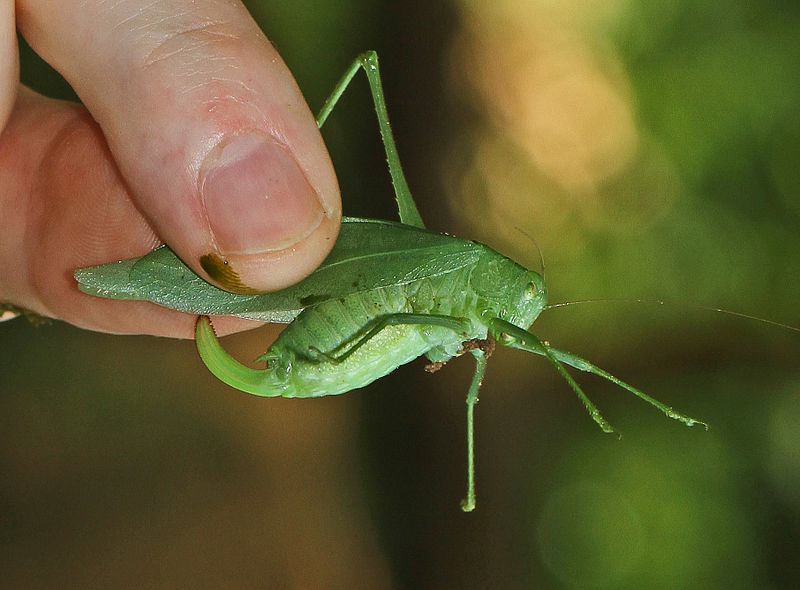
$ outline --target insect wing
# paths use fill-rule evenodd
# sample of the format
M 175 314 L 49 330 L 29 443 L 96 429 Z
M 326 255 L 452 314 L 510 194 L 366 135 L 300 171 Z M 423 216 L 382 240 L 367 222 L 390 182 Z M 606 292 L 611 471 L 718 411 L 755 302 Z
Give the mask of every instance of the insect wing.
M 91 295 L 112 299 L 149 301 L 168 308 L 193 314 L 234 315 L 244 318 L 276 323 L 289 323 L 302 309 L 289 310 L 283 309 L 266 312 L 250 312 L 249 303 L 257 296 L 247 295 L 236 295 L 217 288 L 200 278 L 179 259 L 170 248 L 162 246 L 143 257 L 94 267 L 80 269 L 74 273 L 80 290 Z
M 314 273 L 298 284 L 277 292 L 252 295 L 233 294 L 213 286 L 196 275 L 168 247 L 161 247 L 139 259 L 80 269 L 75 274 L 80 289 L 89 294 L 105 298 L 148 301 L 187 313 L 210 315 L 230 315 L 262 321 L 288 323 L 305 308 L 333 299 L 376 288 L 407 284 L 426 277 L 438 276 L 464 267 L 476 261 L 483 246 L 399 223 L 349 218 L 344 218 L 337 242 L 328 257 Z

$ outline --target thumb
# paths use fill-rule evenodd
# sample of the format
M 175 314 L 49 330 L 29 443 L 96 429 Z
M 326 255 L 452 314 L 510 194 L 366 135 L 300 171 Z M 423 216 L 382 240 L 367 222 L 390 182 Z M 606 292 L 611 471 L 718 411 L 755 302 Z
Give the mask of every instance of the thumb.
M 31 45 L 69 81 L 100 126 L 134 202 L 156 232 L 194 270 L 227 290 L 246 292 L 279 289 L 301 280 L 324 259 L 334 242 L 342 209 L 333 168 L 312 116 L 287 68 L 241 4 L 216 0 L 177 0 L 106 3 L 75 0 L 25 0 L 17 3 L 20 29 Z

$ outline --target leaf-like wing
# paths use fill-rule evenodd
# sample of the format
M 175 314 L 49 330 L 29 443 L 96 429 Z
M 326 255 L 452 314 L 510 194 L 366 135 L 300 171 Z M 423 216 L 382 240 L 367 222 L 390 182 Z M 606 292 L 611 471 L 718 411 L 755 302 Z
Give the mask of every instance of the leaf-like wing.
M 288 323 L 305 308 L 354 293 L 387 286 L 407 284 L 423 278 L 442 275 L 475 263 L 484 247 L 475 243 L 393 222 L 350 218 L 344 218 L 335 247 L 319 268 L 302 282 L 277 292 L 252 295 L 236 295 L 220 289 L 208 283 L 193 272 L 168 247 L 161 247 L 139 259 L 80 269 L 74 273 L 82 292 L 105 298 L 148 301 L 187 313 L 209 315 L 229 315 L 269 322 Z

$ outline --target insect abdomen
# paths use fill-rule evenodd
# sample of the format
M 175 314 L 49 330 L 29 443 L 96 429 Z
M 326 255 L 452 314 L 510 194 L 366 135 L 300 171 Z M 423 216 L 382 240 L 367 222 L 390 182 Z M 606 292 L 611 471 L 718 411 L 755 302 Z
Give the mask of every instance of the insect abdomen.
M 421 280 L 406 285 L 387 287 L 350 295 L 340 299 L 326 302 L 305 311 L 284 331 L 270 350 L 270 354 L 287 368 L 287 386 L 282 394 L 286 397 L 306 397 L 338 394 L 366 385 L 408 362 L 445 343 L 454 349 L 464 337 L 445 328 L 415 325 L 396 325 L 386 326 L 341 362 L 335 362 L 319 354 L 341 354 L 363 333 L 364 327 L 374 323 L 382 316 L 401 313 L 456 315 L 465 317 L 466 273 L 456 272 L 439 277 Z

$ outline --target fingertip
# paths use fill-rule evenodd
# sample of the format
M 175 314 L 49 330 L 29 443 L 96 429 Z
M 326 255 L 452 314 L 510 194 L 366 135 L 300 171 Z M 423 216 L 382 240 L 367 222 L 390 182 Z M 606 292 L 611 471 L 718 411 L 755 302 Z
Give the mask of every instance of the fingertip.
M 297 282 L 314 270 L 332 248 L 339 225 L 341 207 L 338 192 L 315 186 L 310 179 L 312 175 L 302 168 L 291 149 L 278 138 L 256 131 L 249 131 L 224 140 L 210 152 L 201 168 L 200 191 L 203 213 L 208 222 L 214 250 L 199 255 L 199 264 L 210 280 L 227 290 L 239 293 L 273 291 Z
M 29 2 L 19 25 L 33 47 L 66 77 L 100 126 L 116 166 L 134 203 L 156 235 L 173 249 L 196 273 L 224 289 L 243 293 L 281 289 L 309 275 L 333 247 L 342 209 L 335 173 L 315 121 L 287 67 L 240 2 L 191 2 L 184 0 L 162 3 L 117 2 L 109 5 L 68 0 L 56 3 Z
M 224 289 L 235 293 L 248 294 L 277 291 L 297 283 L 312 273 L 323 261 L 334 245 L 340 224 L 340 215 L 332 217 L 324 217 L 314 231 L 297 244 L 285 249 L 251 254 L 225 254 L 210 252 L 200 257 L 199 264 L 210 281 Z

